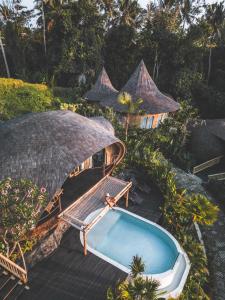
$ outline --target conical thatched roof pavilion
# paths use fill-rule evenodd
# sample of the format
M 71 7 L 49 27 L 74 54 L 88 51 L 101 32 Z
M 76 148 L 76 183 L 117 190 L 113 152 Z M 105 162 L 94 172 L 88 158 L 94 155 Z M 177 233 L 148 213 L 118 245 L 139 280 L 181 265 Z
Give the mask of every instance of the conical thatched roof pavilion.
M 140 109 L 145 111 L 148 114 L 152 114 L 152 115 L 165 113 L 174 112 L 179 109 L 179 104 L 171 98 L 161 93 L 150 76 L 143 60 L 142 60 L 135 71 L 120 92 L 124 91 L 129 93 L 132 97 L 134 101 L 140 98 L 144 99 L 142 105 L 141 103 Z M 113 107 L 116 111 L 121 112 L 126 112 L 126 106 L 120 105 L 117 100 L 117 94 L 116 96 L 106 99 L 100 103 L 105 106 Z
M 68 175 L 77 167 L 87 159 L 99 151 L 110 145 L 115 144 L 124 149 L 122 142 L 114 136 L 111 125 L 105 126 L 108 121 L 100 119 L 92 120 L 70 111 L 47 111 L 49 112 L 27 114 L 0 124 L 0 181 L 7 177 L 15 179 L 26 178 L 31 180 L 40 187 L 46 187 L 50 200 L 56 191 L 61 188 Z
M 118 94 L 118 91 L 114 88 L 104 67 L 103 67 L 102 71 L 101 71 L 95 84 L 92 88 L 92 89 L 85 93 L 84 98 L 91 102 L 99 102 L 109 98 L 109 99 L 114 98 L 116 98 Z

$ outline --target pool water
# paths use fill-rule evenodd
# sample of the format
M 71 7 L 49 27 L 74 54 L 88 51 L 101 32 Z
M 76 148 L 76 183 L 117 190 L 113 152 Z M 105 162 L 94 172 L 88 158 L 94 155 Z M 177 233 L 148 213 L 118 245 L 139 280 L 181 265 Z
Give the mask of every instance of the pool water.
M 87 239 L 88 246 L 114 261 L 128 268 L 130 268 L 133 256 L 136 255 L 141 256 L 145 265 L 145 274 L 157 274 L 165 272 L 173 268 L 179 253 L 178 253 L 176 245 L 167 232 L 161 229 L 150 222 L 142 220 L 137 215 L 137 217 L 122 210 L 116 209 L 114 210 L 110 210 L 91 230 L 88 234 Z

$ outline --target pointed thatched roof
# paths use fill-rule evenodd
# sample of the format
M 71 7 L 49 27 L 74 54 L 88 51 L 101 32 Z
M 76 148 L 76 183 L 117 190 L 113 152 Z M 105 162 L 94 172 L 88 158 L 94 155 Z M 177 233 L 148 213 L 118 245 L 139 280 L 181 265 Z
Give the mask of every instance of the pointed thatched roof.
M 206 122 L 206 126 L 208 130 L 209 131 L 216 136 L 224 141 L 225 141 L 225 119 L 209 119 L 204 122 Z
M 84 94 L 84 98 L 88 100 L 88 101 L 99 102 L 104 100 L 109 97 L 117 97 L 118 93 L 118 91 L 114 88 L 104 67 L 103 67 L 102 71 L 101 71 L 95 84 L 92 88 L 92 89 L 87 92 Z
M 164 113 L 173 112 L 179 109 L 179 104 L 171 98 L 161 93 L 158 89 L 148 72 L 143 60 L 142 60 L 135 71 L 131 77 L 122 89 L 121 92 L 125 91 L 129 93 L 132 97 L 135 102 L 139 98 L 143 98 L 143 102 L 139 108 L 147 113 L 152 114 L 157 114 Z M 126 112 L 126 107 L 118 103 L 117 98 L 117 94 L 116 96 L 107 99 L 101 102 L 102 105 L 112 107 L 117 111 L 122 112 Z
M 46 187 L 50 200 L 57 190 L 61 188 L 69 173 L 91 156 L 109 145 L 116 143 L 123 149 L 123 155 L 125 150 L 123 144 L 108 130 L 95 121 L 69 111 L 50 111 L 48 112 L 27 114 L 21 117 L 16 118 L 3 123 L 0 126 L 0 181 L 7 177 L 15 179 L 26 178 L 31 180 L 40 187 Z

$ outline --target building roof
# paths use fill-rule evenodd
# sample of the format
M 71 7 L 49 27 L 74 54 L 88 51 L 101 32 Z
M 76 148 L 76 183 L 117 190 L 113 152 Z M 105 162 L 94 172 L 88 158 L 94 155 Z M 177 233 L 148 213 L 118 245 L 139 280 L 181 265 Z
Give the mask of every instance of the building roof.
M 102 149 L 114 143 L 120 143 L 124 149 L 123 144 L 110 131 L 99 125 L 96 126 L 96 121 L 92 120 L 70 111 L 50 111 L 41 113 L 30 113 L 3 123 L 0 126 L 0 181 L 9 176 L 14 179 L 22 178 L 26 178 L 31 180 L 40 187 L 46 187 L 50 200 L 57 190 L 61 188 L 68 175 L 85 160 Z
M 122 89 L 121 92 L 125 91 L 129 93 L 132 97 L 135 102 L 139 98 L 143 98 L 143 102 L 140 106 L 140 109 L 145 111 L 146 113 L 153 114 L 157 114 L 164 113 L 173 112 L 179 109 L 179 104 L 171 98 L 165 95 L 159 91 L 156 85 L 149 74 L 143 60 L 142 60 L 135 71 Z M 126 106 L 119 104 L 117 100 L 117 94 L 112 97 L 108 98 L 103 101 L 101 101 L 101 105 L 106 106 L 113 107 L 117 111 L 122 112 L 126 112 Z
M 117 97 L 118 93 L 118 91 L 114 88 L 104 67 L 103 67 L 94 86 L 88 91 L 84 94 L 84 98 L 88 100 L 89 101 L 99 102 L 104 100 L 109 97 Z
M 208 130 L 209 131 L 216 136 L 224 141 L 225 141 L 225 119 L 209 119 L 204 122 L 206 122 L 206 126 Z
M 112 134 L 113 134 L 114 136 L 115 132 L 114 128 L 110 122 L 102 116 L 98 116 L 94 117 L 92 117 L 88 118 L 96 122 L 97 125 L 105 129 L 106 130 L 107 130 Z

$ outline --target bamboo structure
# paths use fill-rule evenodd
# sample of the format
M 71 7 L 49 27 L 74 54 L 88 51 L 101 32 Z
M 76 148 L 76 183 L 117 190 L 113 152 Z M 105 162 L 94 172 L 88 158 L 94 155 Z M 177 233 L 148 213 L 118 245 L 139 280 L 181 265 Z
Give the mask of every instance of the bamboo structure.
M 84 255 L 87 255 L 87 234 L 96 223 L 100 221 L 103 216 L 115 205 L 116 205 L 120 198 L 125 197 L 125 204 L 128 208 L 128 203 L 129 191 L 131 187 L 132 183 L 121 180 L 108 175 L 106 175 L 94 186 L 73 203 L 61 213 L 59 214 L 59 218 L 60 218 L 75 228 L 81 231 L 83 235 L 83 239 Z M 99 212 L 91 222 L 87 223 L 86 218 L 93 212 L 99 210 Z M 110 194 L 114 201 L 109 203 L 105 201 L 106 194 Z
M 23 268 L 2 254 L 0 252 L 0 265 L 5 269 L 18 278 L 25 284 L 26 284 L 28 280 L 26 266 L 23 256 L 23 253 L 22 255 L 22 259 L 24 264 L 24 268 Z M 21 248 L 20 249 L 21 251 Z

